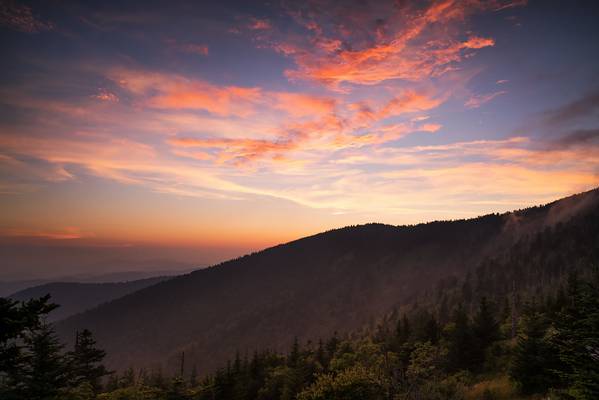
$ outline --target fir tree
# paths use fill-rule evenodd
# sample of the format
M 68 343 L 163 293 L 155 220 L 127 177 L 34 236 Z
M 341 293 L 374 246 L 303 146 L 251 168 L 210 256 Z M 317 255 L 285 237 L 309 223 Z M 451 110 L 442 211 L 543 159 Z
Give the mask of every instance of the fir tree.
M 581 282 L 575 273 L 570 275 L 568 282 L 568 299 L 567 304 L 563 311 L 559 314 L 556 325 L 556 333 L 552 338 L 552 342 L 558 350 L 562 365 L 558 372 L 564 381 L 569 383 L 568 394 L 576 399 L 599 399 L 599 273 L 595 270 L 590 282 Z
M 551 345 L 546 336 L 547 325 L 541 314 L 535 311 L 529 310 L 524 317 L 523 326 L 523 330 L 518 337 L 518 341 L 513 354 L 513 358 L 509 374 L 512 379 L 517 385 L 523 394 L 546 393 L 549 388 L 556 385 L 559 380 L 554 370 L 558 365 L 558 361 L 555 354 L 555 350 Z
M 84 382 L 89 382 L 97 393 L 99 391 L 102 378 L 110 373 L 102 364 L 106 352 L 96 347 L 96 342 L 93 338 L 92 333 L 85 328 L 82 332 L 77 332 L 74 350 L 68 354 L 70 365 L 72 383 L 77 386 Z
M 448 343 L 448 358 L 447 363 L 450 371 L 454 371 L 462 369 L 468 369 L 472 366 L 471 359 L 471 355 L 472 337 L 468 317 L 462 305 L 459 305 L 454 312 L 452 318 L 452 325 L 449 332 Z
M 23 356 L 22 398 L 32 400 L 43 400 L 50 399 L 58 395 L 62 389 L 66 387 L 68 380 L 67 371 L 67 361 L 62 353 L 63 346 L 57 338 L 49 324 L 42 323 L 38 329 L 31 332 L 25 337 L 24 341 L 26 348 L 26 352 Z
M 23 385 L 23 369 L 24 365 L 23 344 L 28 332 L 30 333 L 40 328 L 43 323 L 43 317 L 59 306 L 49 303 L 50 295 L 35 299 L 24 302 L 19 302 L 6 298 L 0 298 L 0 398 L 7 399 L 16 399 L 21 398 L 20 392 Z
M 479 310 L 473 319 L 472 330 L 473 335 L 472 352 L 472 367 L 478 369 L 483 365 L 485 358 L 485 352 L 492 342 L 499 338 L 499 326 L 493 315 L 493 313 L 486 297 L 481 297 Z

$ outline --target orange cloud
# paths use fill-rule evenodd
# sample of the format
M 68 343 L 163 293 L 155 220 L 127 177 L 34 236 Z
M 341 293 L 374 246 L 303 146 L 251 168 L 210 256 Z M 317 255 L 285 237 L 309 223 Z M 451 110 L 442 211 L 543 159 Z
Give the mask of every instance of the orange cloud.
M 189 147 L 207 149 L 216 149 L 220 150 L 216 159 L 219 163 L 232 162 L 235 164 L 243 164 L 261 157 L 268 153 L 272 153 L 279 154 L 297 147 L 297 143 L 290 139 L 286 140 L 272 141 L 253 139 L 214 139 L 174 138 L 169 140 L 169 144 L 182 147 Z
M 493 39 L 487 38 L 475 37 L 471 37 L 465 42 L 461 43 L 460 47 L 465 48 L 474 49 L 478 49 L 491 46 L 494 46 L 495 42 Z
M 246 117 L 255 113 L 276 110 L 283 111 L 292 117 L 320 116 L 333 112 L 337 102 L 334 98 L 298 93 L 265 91 L 257 87 L 217 86 L 204 81 L 187 79 L 181 76 L 125 70 L 118 70 L 111 74 L 113 80 L 126 89 L 141 97 L 144 104 L 153 108 L 186 110 L 201 109 L 220 116 L 239 116 Z
M 317 116 L 325 115 L 333 112 L 337 102 L 331 98 L 312 96 L 299 93 L 289 93 L 281 92 L 281 93 L 272 93 L 273 102 L 272 104 L 273 108 L 282 110 L 294 117 Z
M 247 116 L 254 112 L 255 104 L 262 100 L 262 90 L 256 87 L 218 86 L 199 80 L 190 80 L 180 76 L 125 70 L 115 70 L 110 75 L 113 80 L 123 87 L 138 95 L 145 96 L 144 103 L 150 107 L 168 109 L 202 109 L 212 113 L 224 116 L 229 115 Z
M 261 89 L 257 88 L 223 87 L 216 87 L 209 85 L 194 83 L 195 84 L 173 87 L 170 91 L 151 97 L 148 102 L 148 105 L 155 108 L 174 109 L 202 109 L 215 114 L 222 115 L 233 115 L 246 116 L 254 113 L 254 105 L 261 96 Z
M 389 9 L 389 15 L 384 16 L 390 21 L 385 30 L 377 30 L 374 36 L 365 41 L 354 38 L 356 43 L 352 43 L 352 31 L 341 29 L 332 32 L 325 29 L 325 23 L 319 21 L 321 15 L 294 13 L 296 20 L 313 35 L 308 42 L 303 42 L 294 37 L 287 41 L 281 41 L 271 37 L 267 38 L 274 49 L 294 59 L 297 68 L 286 71 L 286 75 L 291 79 L 313 80 L 340 91 L 342 83 L 373 85 L 387 80 L 398 79 L 417 81 L 442 74 L 449 69 L 449 63 L 460 61 L 464 55 L 464 51 L 479 49 L 494 45 L 494 39 L 474 36 L 463 42 L 457 40 L 459 30 L 455 29 L 470 14 L 485 9 L 493 9 L 499 2 L 490 2 L 445 0 L 434 3 L 423 11 L 415 7 L 407 12 L 405 8 Z M 360 31 L 359 24 L 369 25 L 370 20 L 356 21 L 356 17 L 350 16 L 352 25 L 356 31 Z M 337 22 L 337 26 L 345 26 L 345 22 Z M 380 18 L 373 15 L 371 19 Z
M 87 238 L 94 237 L 94 235 L 89 233 L 83 233 L 79 227 L 66 227 L 60 230 L 44 231 L 21 229 L 11 229 L 3 230 L 2 233 L 4 236 L 27 237 L 34 237 L 55 240 L 65 240 Z
M 444 99 L 440 98 L 433 98 L 423 93 L 412 90 L 408 90 L 400 95 L 393 98 L 381 109 L 377 112 L 377 116 L 381 118 L 415 112 L 433 109 L 440 105 Z

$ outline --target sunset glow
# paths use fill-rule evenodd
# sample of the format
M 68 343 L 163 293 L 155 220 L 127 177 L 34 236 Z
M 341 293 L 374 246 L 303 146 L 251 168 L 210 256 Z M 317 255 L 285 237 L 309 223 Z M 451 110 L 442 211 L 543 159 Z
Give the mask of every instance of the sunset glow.
M 161 246 L 228 249 L 205 259 L 210 262 L 341 226 L 371 222 L 407 224 L 443 219 L 458 219 L 539 204 L 599 186 L 599 145 L 598 28 L 592 15 L 565 1 L 560 8 L 526 0 L 389 2 L 342 2 L 316 0 L 304 2 L 241 3 L 221 2 L 159 2 L 148 8 L 146 2 L 103 2 L 95 7 L 79 2 L 2 2 L 0 21 L 3 55 L 0 89 L 0 234 L 5 237 L 38 238 L 64 242 L 77 239 L 89 243 L 149 243 Z

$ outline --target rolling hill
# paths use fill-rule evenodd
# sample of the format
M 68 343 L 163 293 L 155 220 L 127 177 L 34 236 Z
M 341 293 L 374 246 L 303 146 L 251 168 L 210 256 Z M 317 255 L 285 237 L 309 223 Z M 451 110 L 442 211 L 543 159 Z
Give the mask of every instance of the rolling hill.
M 44 284 L 25 289 L 11 295 L 9 297 L 15 300 L 24 301 L 34 298 L 38 298 L 47 294 L 51 295 L 52 302 L 61 306 L 48 315 L 48 320 L 51 322 L 60 320 L 93 308 L 97 306 L 155 284 L 170 278 L 163 276 L 150 278 L 123 282 L 99 283 L 56 282 Z
M 329 336 L 333 332 L 351 332 L 395 307 L 411 303 L 420 295 L 448 279 L 463 279 L 467 272 L 476 270 L 481 264 L 507 268 L 505 263 L 488 263 L 489 259 L 501 259 L 517 253 L 521 259 L 536 257 L 534 265 L 543 268 L 534 246 L 539 237 L 560 251 L 561 244 L 576 249 L 575 256 L 586 257 L 599 247 L 599 224 L 587 221 L 599 221 L 599 189 L 541 206 L 504 214 L 493 214 L 468 220 L 434 222 L 412 226 L 392 226 L 380 224 L 353 226 L 326 232 L 278 246 L 156 284 L 58 323 L 57 331 L 67 341 L 77 329 L 88 328 L 94 332 L 100 345 L 108 352 L 107 365 L 112 368 L 165 365 L 172 370 L 181 351 L 185 351 L 188 365 L 195 364 L 202 371 L 209 371 L 220 365 L 237 350 L 244 352 L 262 348 L 285 349 L 297 335 L 302 340 Z M 574 242 L 564 239 L 579 231 L 585 232 Z M 574 258 L 562 260 L 564 268 L 576 262 Z M 538 280 L 535 276 L 526 276 L 533 281 Z

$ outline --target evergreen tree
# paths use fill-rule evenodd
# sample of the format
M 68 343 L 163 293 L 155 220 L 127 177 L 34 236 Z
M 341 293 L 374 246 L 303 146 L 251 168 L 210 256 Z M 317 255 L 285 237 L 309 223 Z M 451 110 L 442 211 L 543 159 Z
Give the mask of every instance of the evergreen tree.
M 198 382 L 198 377 L 197 366 L 194 364 L 193 364 L 189 379 L 189 384 L 192 388 L 193 387 L 197 386 Z
M 548 389 L 557 385 L 559 379 L 554 371 L 559 361 L 556 357 L 555 350 L 548 340 L 546 332 L 548 326 L 539 312 L 529 310 L 524 317 L 523 329 L 518 337 L 518 341 L 513 354 L 513 358 L 509 373 L 511 378 L 517 385 L 523 394 L 546 393 Z
M 559 314 L 556 325 L 556 333 L 552 338 L 552 342 L 559 351 L 559 357 L 562 362 L 561 368 L 557 369 L 559 374 L 569 387 L 567 391 L 569 395 L 576 399 L 599 399 L 599 273 L 595 270 L 590 282 L 581 282 L 575 273 L 570 276 L 568 282 L 568 297 L 567 304 L 563 311 Z
M 0 298 L 0 398 L 7 399 L 15 399 L 20 398 L 20 394 L 23 384 L 23 365 L 24 361 L 23 352 L 24 340 L 29 333 L 39 329 L 43 322 L 43 317 L 59 306 L 49 303 L 50 295 L 35 299 L 24 302 L 19 302 L 6 298 Z
M 319 339 L 317 350 L 316 349 L 315 359 L 323 369 L 325 369 L 329 366 L 325 358 L 325 353 L 323 343 L 321 339 Z
M 96 393 L 100 390 L 101 378 L 111 373 L 101 364 L 106 354 L 106 352 L 96 347 L 96 342 L 93 338 L 92 334 L 89 330 L 85 329 L 76 333 L 76 338 L 74 350 L 68 354 L 72 384 L 77 386 L 84 382 L 90 383 Z
M 339 344 L 339 340 L 337 336 L 337 332 L 334 332 L 333 336 L 327 341 L 326 348 L 328 360 L 332 359 L 335 354 L 336 351 Z
M 429 314 L 424 327 L 424 335 L 423 342 L 430 342 L 434 345 L 436 345 L 439 339 L 439 325 L 434 315 L 433 314 Z
M 51 399 L 59 394 L 61 390 L 66 387 L 68 380 L 67 362 L 62 352 L 63 346 L 57 338 L 49 324 L 42 323 L 38 329 L 31 332 L 23 339 L 26 346 L 26 352 L 23 356 L 22 398 L 30 400 L 44 400 Z
M 499 326 L 493 315 L 493 313 L 486 297 L 482 297 L 480 303 L 479 309 L 473 319 L 472 330 L 473 335 L 472 352 L 472 367 L 476 369 L 480 369 L 485 361 L 485 352 L 492 343 L 499 338 Z
M 300 355 L 300 349 L 299 342 L 297 337 L 295 337 L 294 340 L 291 351 L 287 359 L 288 361 L 288 366 L 294 368 L 292 367 L 296 367 L 299 361 Z
M 401 344 L 405 343 L 410 339 L 411 335 L 411 328 L 409 320 L 407 314 L 404 313 L 402 317 L 402 328 L 401 330 L 399 339 Z
M 451 328 L 448 333 L 447 343 L 448 347 L 448 355 L 447 366 L 450 371 L 456 371 L 462 369 L 468 369 L 472 367 L 471 357 L 472 336 L 468 317 L 462 305 L 459 305 L 454 312 L 452 318 Z

